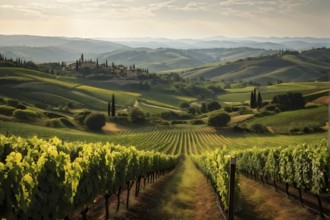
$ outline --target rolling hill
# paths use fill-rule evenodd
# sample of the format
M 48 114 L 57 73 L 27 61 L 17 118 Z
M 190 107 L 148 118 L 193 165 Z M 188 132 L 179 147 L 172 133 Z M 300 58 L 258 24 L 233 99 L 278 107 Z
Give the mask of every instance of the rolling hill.
M 186 71 L 182 73 L 182 76 L 188 78 L 197 78 L 201 76 L 211 80 L 220 81 L 224 80 L 226 81 L 235 80 L 252 81 L 261 83 L 274 82 L 280 80 L 288 82 L 297 81 L 327 81 L 330 70 L 330 49 L 317 49 L 300 53 L 290 54 L 279 54 L 256 58 L 249 58 L 222 65 L 217 64 L 204 66 Z
M 243 47 L 245 48 L 225 48 L 203 49 L 194 49 L 184 50 L 165 48 L 150 49 L 146 48 L 141 48 L 126 50 L 115 51 L 110 53 L 106 53 L 97 57 L 102 62 L 109 60 L 126 65 L 130 65 L 134 64 L 140 68 L 147 68 L 153 72 L 169 71 L 177 69 L 184 69 L 201 66 L 206 64 L 213 63 L 232 61 L 252 56 L 253 57 L 263 56 L 275 53 L 275 51 L 269 50 L 249 48 Z
M 0 35 L 0 53 L 6 56 L 6 57 L 15 59 L 19 57 L 28 60 L 32 60 L 38 63 L 47 62 L 70 61 L 75 61 L 83 52 L 87 58 L 95 58 L 99 54 L 118 50 L 129 49 L 129 47 L 120 44 L 104 41 L 90 39 L 76 38 L 54 37 L 35 36 L 23 35 Z

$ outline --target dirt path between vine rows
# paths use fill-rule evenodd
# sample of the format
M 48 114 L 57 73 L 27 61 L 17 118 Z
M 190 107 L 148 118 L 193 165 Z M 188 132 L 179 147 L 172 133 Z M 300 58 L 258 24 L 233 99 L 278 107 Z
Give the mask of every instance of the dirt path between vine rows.
M 185 158 L 177 168 L 172 175 L 167 176 L 164 180 L 154 184 L 149 190 L 142 194 L 135 205 L 131 207 L 124 217 L 127 219 L 139 219 L 148 220 L 155 219 L 159 220 L 164 219 L 204 219 L 202 220 L 211 219 L 222 219 L 221 214 L 217 206 L 216 200 L 216 196 L 212 190 L 211 186 L 201 172 L 197 169 L 189 158 Z

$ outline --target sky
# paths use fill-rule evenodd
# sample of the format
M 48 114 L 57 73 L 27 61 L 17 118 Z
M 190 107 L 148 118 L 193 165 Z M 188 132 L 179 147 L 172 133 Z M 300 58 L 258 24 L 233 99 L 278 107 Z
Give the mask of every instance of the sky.
M 0 34 L 21 34 L 51 36 L 81 37 L 86 38 L 105 37 L 109 38 L 136 37 L 171 38 L 175 39 L 184 38 L 192 38 L 196 39 L 217 36 L 235 37 L 236 38 L 256 36 L 263 37 L 299 37 L 330 37 L 330 0 L 167 0 L 163 1 L 157 0 L 34 0 L 30 1 L 24 0 L 0 0 Z

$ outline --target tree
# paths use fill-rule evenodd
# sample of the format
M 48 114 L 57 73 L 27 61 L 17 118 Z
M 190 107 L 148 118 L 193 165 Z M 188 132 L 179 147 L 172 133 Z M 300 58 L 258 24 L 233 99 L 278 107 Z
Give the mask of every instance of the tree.
M 108 67 L 108 61 L 106 60 L 105 66 Z
M 190 106 L 189 102 L 183 102 L 180 106 L 180 108 L 186 109 L 190 107 Z
M 283 111 L 292 110 L 303 109 L 305 106 L 305 101 L 301 93 L 293 93 L 289 92 L 289 93 L 278 95 L 273 97 L 272 103 L 278 105 L 279 108 Z
M 250 105 L 251 108 L 256 108 L 258 104 L 257 101 L 257 92 L 255 87 L 254 90 L 251 92 Z
M 258 93 L 257 102 L 257 106 L 259 109 L 262 108 L 262 99 L 260 91 Z
M 85 55 L 81 54 L 81 62 L 84 63 L 84 56 Z
M 205 103 L 203 102 L 201 106 L 201 113 L 207 113 L 207 107 Z
M 112 98 L 112 104 L 111 108 L 112 106 L 111 116 L 114 117 L 115 117 L 116 113 L 115 102 L 115 96 L 113 93 Z
M 250 102 L 250 107 L 251 109 L 254 108 L 254 99 L 253 96 L 254 98 L 253 91 L 251 91 Z
M 216 101 L 213 101 L 209 103 L 207 107 L 208 111 L 212 111 L 216 110 L 221 109 L 221 107 L 220 103 Z
M 230 122 L 231 118 L 231 116 L 229 114 L 225 113 L 222 113 L 209 117 L 208 124 L 209 126 L 218 127 L 222 127 L 227 126 L 228 122 Z
M 110 118 L 111 114 L 111 104 L 109 99 L 108 104 L 108 110 L 107 108 L 108 112 L 108 115 Z
M 197 111 L 196 110 L 194 107 L 189 107 L 188 109 L 188 113 L 192 115 L 195 115 Z
M 145 121 L 145 117 L 144 113 L 140 110 L 136 108 L 134 109 L 130 112 L 129 117 L 132 123 L 144 123 Z
M 91 113 L 85 118 L 84 123 L 87 128 L 93 131 L 100 131 L 103 126 L 105 125 L 106 119 L 105 115 L 104 114 L 96 113 Z
M 96 68 L 98 68 L 99 67 L 98 60 L 97 58 L 96 63 Z
M 78 71 L 79 66 L 78 59 L 76 62 L 76 71 Z

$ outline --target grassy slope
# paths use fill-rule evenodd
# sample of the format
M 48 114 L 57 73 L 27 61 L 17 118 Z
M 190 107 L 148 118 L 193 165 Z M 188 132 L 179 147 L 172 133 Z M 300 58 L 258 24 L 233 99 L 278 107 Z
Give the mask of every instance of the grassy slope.
M 224 80 L 239 79 L 246 81 L 255 81 L 264 83 L 277 81 L 279 79 L 286 81 L 303 81 L 316 80 L 324 75 L 320 72 L 330 68 L 330 63 L 322 58 L 329 56 L 330 50 L 326 49 L 327 50 L 320 50 L 314 53 L 308 52 L 298 55 L 279 55 L 268 57 L 256 58 L 223 65 L 216 65 L 197 68 L 187 71 L 182 75 L 185 77 L 196 78 L 203 75 L 206 78 L 218 81 Z M 317 55 L 322 54 L 323 56 Z
M 136 98 L 143 98 L 149 103 L 160 106 L 173 108 L 175 109 L 182 101 L 191 100 L 191 98 L 152 92 L 142 92 L 144 93 L 126 91 L 121 88 L 123 87 L 116 87 L 111 84 L 102 83 L 101 89 L 96 82 L 82 79 L 77 79 L 65 77 L 59 77 L 41 72 L 18 68 L 0 68 L 0 84 L 1 82 L 0 95 L 20 100 L 34 104 L 39 103 L 50 104 L 60 106 L 65 106 L 69 103 L 79 106 L 86 108 L 100 110 L 104 110 L 109 99 L 111 99 L 112 94 L 115 94 L 117 99 L 115 103 L 119 106 L 134 104 Z M 150 107 L 151 112 L 159 112 L 159 109 Z
M 307 126 L 320 123 L 324 125 L 326 121 L 328 121 L 328 106 L 321 106 L 321 107 L 309 109 L 305 109 L 293 111 L 282 112 L 271 116 L 267 116 L 253 119 L 248 121 L 249 124 L 258 123 L 271 127 L 274 131 L 282 133 L 282 132 L 286 132 L 291 128 L 295 127 L 300 128 L 309 127 Z

